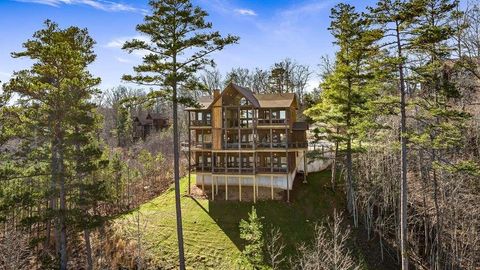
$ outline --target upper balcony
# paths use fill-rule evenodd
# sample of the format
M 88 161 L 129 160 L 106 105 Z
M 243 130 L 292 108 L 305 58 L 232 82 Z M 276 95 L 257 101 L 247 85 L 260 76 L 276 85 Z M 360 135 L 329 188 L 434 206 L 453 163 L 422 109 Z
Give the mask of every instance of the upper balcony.
M 210 127 L 212 125 L 212 121 L 211 112 L 207 111 L 193 111 L 191 112 L 190 113 L 190 126 L 195 127 L 199 127 L 206 126 Z
M 285 126 L 289 124 L 289 110 L 287 109 L 259 109 L 258 112 L 257 126 Z

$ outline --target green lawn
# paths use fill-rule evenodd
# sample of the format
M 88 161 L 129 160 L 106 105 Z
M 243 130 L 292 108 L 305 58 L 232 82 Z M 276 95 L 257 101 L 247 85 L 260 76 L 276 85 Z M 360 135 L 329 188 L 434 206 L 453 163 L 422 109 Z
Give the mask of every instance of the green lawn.
M 182 207 L 186 260 L 190 269 L 235 269 L 235 264 L 243 245 L 239 235 L 238 225 L 240 220 L 246 218 L 251 208 L 254 203 L 231 201 L 210 201 L 182 196 Z M 320 222 L 333 213 L 334 206 L 341 210 L 345 209 L 342 192 L 333 193 L 329 187 L 330 171 L 309 174 L 308 184 L 298 184 L 292 195 L 292 203 L 277 201 L 262 201 L 255 204 L 258 215 L 264 217 L 264 227 L 275 226 L 280 228 L 287 246 L 287 253 L 291 254 L 295 253 L 295 244 L 311 240 L 314 226 L 316 222 Z M 142 205 L 139 209 L 141 212 L 144 244 L 146 250 L 157 263 L 165 261 L 171 264 L 177 262 L 176 230 L 175 223 L 174 191 L 172 187 L 168 191 L 151 201 Z M 186 194 L 188 184 L 186 179 L 182 179 L 182 194 Z M 127 214 L 116 222 L 120 222 L 132 218 L 132 214 Z M 127 226 L 134 226 L 131 221 Z

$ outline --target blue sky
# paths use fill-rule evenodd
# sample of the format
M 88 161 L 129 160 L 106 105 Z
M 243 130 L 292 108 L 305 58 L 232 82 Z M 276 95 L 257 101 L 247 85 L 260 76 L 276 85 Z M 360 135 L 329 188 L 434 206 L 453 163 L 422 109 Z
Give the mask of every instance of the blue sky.
M 289 57 L 316 70 L 321 56 L 334 53 L 331 36 L 328 30 L 330 9 L 341 0 L 258 0 L 193 0 L 195 4 L 206 10 L 209 14 L 208 20 L 212 22 L 215 29 L 225 34 L 230 33 L 241 37 L 239 45 L 233 45 L 213 55 L 219 70 L 224 73 L 235 67 L 243 67 L 252 68 L 256 67 L 267 68 L 277 61 Z M 50 19 L 65 27 L 72 25 L 88 28 L 91 36 L 97 41 L 95 49 L 97 60 L 90 68 L 93 74 L 102 78 L 101 88 L 113 87 L 123 83 L 120 78 L 122 74 L 131 73 L 132 66 L 141 61 L 141 56 L 134 54 L 130 55 L 120 49 L 124 41 L 139 35 L 135 31 L 135 25 L 142 22 L 144 14 L 149 10 L 148 0 L 0 0 L 0 80 L 5 82 L 13 71 L 28 67 L 31 63 L 25 60 L 12 59 L 9 53 L 21 50 L 21 44 L 33 35 L 35 30 L 42 28 L 43 20 Z M 364 10 L 365 6 L 375 4 L 374 0 L 344 1 L 357 6 L 359 10 Z M 310 83 L 311 88 L 319 82 L 315 76 Z

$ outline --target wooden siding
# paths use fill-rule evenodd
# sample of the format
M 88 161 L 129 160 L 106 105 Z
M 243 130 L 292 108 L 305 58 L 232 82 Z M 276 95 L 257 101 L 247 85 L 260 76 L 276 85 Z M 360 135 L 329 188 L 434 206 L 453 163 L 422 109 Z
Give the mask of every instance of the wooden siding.
M 222 113 L 222 97 L 218 98 L 215 103 L 214 105 L 213 103 L 212 114 L 212 149 L 215 150 L 221 150 L 222 148 L 222 124 L 223 120 Z

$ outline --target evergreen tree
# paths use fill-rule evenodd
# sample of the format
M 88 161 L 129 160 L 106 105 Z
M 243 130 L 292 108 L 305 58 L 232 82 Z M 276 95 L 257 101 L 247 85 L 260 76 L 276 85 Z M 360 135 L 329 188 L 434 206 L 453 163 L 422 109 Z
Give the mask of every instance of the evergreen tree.
M 49 209 L 44 218 L 48 221 L 52 219 L 55 225 L 55 237 L 60 269 L 67 269 L 67 230 L 68 222 L 72 217 L 73 210 L 69 208 L 72 193 L 78 192 L 73 187 L 81 182 L 84 177 L 74 177 L 75 152 L 84 151 L 90 162 L 94 162 L 93 158 L 98 157 L 98 153 L 86 154 L 88 147 L 93 141 L 91 124 L 95 115 L 94 107 L 90 100 L 97 91 L 95 87 L 101 80 L 94 77 L 87 71 L 87 66 L 93 62 L 96 56 L 93 52 L 94 41 L 88 34 L 88 30 L 75 27 L 61 29 L 56 23 L 46 20 L 44 29 L 37 31 L 32 38 L 23 44 L 24 51 L 11 54 L 16 58 L 25 57 L 35 62 L 30 69 L 15 72 L 13 77 L 4 87 L 7 95 L 15 94 L 19 97 L 9 110 L 17 111 L 17 117 L 23 120 L 17 123 L 21 131 L 27 132 L 22 134 L 17 133 L 12 136 L 21 140 L 24 144 L 15 155 L 22 155 L 22 164 L 17 164 L 24 171 L 18 173 L 16 177 L 30 178 L 36 176 L 50 176 L 50 188 L 45 194 L 50 198 Z M 49 229 L 47 229 L 47 242 L 49 237 Z M 82 166 L 77 162 L 77 170 Z
M 407 145 L 408 141 L 407 134 L 407 116 L 406 112 L 407 104 L 407 93 L 405 73 L 407 55 L 405 51 L 410 48 L 413 28 L 414 23 L 418 20 L 418 16 L 423 12 L 423 5 L 422 1 L 412 0 L 380 0 L 375 7 L 370 9 L 370 13 L 373 21 L 379 25 L 384 32 L 382 46 L 392 50 L 394 54 L 385 59 L 385 69 L 391 72 L 394 78 L 398 83 L 397 91 L 400 98 L 399 104 L 400 112 L 400 135 L 401 155 L 400 204 L 400 239 L 402 267 L 403 270 L 408 269 L 407 240 L 407 227 L 408 229 L 407 218 L 408 190 L 407 189 Z
M 246 261 L 245 265 L 246 264 L 250 264 L 254 269 L 261 269 L 264 264 L 264 256 L 263 251 L 264 249 L 263 226 L 261 222 L 261 218 L 256 214 L 256 210 L 252 205 L 252 209 L 248 216 L 248 222 L 242 219 L 239 224 L 240 230 L 240 238 L 246 241 L 245 247 L 242 253 L 243 257 Z
M 439 204 L 439 192 L 440 188 L 439 175 L 443 171 L 452 169 L 449 163 L 441 160 L 447 160 L 463 142 L 462 133 L 465 129 L 465 124 L 470 115 L 452 107 L 452 100 L 461 96 L 459 90 L 450 80 L 445 71 L 445 65 L 455 48 L 455 44 L 451 43 L 458 30 L 452 27 L 450 19 L 457 10 L 458 1 L 444 0 L 426 0 L 424 11 L 419 18 L 412 43 L 415 48 L 415 57 L 425 61 L 419 61 L 419 65 L 413 67 L 415 78 L 422 86 L 414 96 L 417 109 L 416 119 L 420 128 L 410 135 L 412 143 L 428 156 L 429 163 L 426 167 L 431 177 L 433 188 L 433 197 L 437 222 L 435 224 L 436 229 L 434 246 L 435 268 L 441 268 L 443 259 L 442 251 L 443 247 L 442 241 L 443 217 Z
M 183 96 L 178 95 L 179 90 L 188 91 L 199 87 L 199 83 L 195 81 L 195 73 L 208 65 L 213 65 L 213 61 L 207 57 L 212 53 L 222 49 L 227 45 L 236 43 L 239 38 L 232 36 L 222 37 L 218 31 L 210 31 L 212 24 L 204 20 L 209 15 L 199 7 L 194 7 L 190 0 L 151 0 L 149 3 L 152 9 L 152 13 L 145 16 L 144 22 L 136 27 L 137 31 L 149 38 L 148 42 L 136 39 L 126 42 L 122 48 L 128 51 L 143 50 L 148 53 L 143 59 L 143 63 L 134 67 L 135 75 L 123 75 L 124 80 L 157 88 L 147 98 L 154 98 L 163 97 L 169 99 L 172 103 L 173 117 L 174 159 L 174 173 L 177 227 L 180 269 L 185 269 L 181 212 L 180 203 L 179 146 L 178 113 L 178 103 L 187 103 L 191 100 Z
M 368 109 L 367 104 L 369 100 L 375 99 L 376 93 L 372 83 L 374 68 L 373 60 L 379 49 L 374 44 L 380 37 L 380 32 L 369 28 L 367 21 L 355 11 L 354 7 L 346 4 L 340 4 L 332 9 L 330 30 L 335 38 L 335 44 L 339 47 L 332 72 L 326 76 L 322 86 L 321 98 L 319 103 L 306 111 L 306 115 L 319 122 L 324 124 L 317 132 L 325 135 L 328 139 L 341 144 L 346 156 L 346 168 L 347 172 L 346 179 L 348 210 L 354 216 L 355 224 L 357 220 L 355 202 L 355 185 L 352 172 L 352 155 L 355 150 L 352 145 L 353 141 L 359 137 L 359 129 L 367 115 Z

